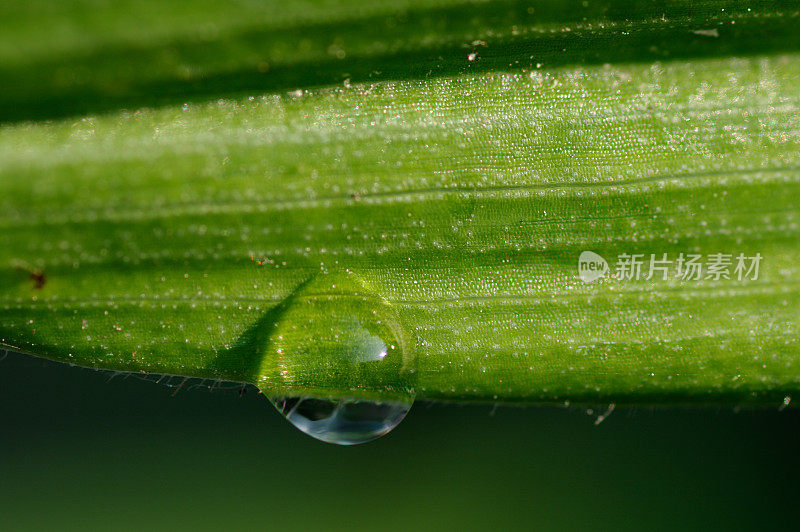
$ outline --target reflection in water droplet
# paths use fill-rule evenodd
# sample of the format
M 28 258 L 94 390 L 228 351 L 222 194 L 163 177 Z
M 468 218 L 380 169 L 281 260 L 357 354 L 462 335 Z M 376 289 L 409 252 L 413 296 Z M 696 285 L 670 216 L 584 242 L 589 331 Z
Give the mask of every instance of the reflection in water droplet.
M 273 398 L 273 405 L 296 427 L 303 432 L 321 441 L 341 445 L 350 445 L 368 442 L 388 433 L 404 419 L 412 404 L 397 401 L 379 402 L 354 399 L 317 399 L 309 397 L 305 398 Z
M 259 385 L 281 413 L 300 430 L 322 441 L 345 445 L 366 442 L 388 433 L 403 419 L 410 408 L 414 397 L 414 361 L 410 347 L 395 311 L 389 303 L 372 293 L 356 275 L 329 274 L 320 276 L 306 284 L 292 295 L 270 335 L 261 367 Z

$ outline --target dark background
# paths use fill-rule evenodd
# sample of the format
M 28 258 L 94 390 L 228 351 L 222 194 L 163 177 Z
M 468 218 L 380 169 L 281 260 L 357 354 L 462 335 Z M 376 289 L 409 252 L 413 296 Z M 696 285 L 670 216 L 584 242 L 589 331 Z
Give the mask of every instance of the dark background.
M 797 482 L 800 469 L 800 412 L 792 410 L 671 409 L 617 409 L 601 425 L 583 408 L 462 406 L 417 403 L 403 423 L 390 435 L 366 445 L 344 448 L 319 443 L 291 427 L 252 386 L 241 396 L 238 385 L 204 383 L 173 378 L 156 384 L 153 379 L 71 367 L 21 355 L 0 353 L 0 528 L 7 529 L 149 529 L 266 528 L 280 530 L 429 529 L 496 530 L 509 528 L 544 529 L 793 529 L 800 516 Z

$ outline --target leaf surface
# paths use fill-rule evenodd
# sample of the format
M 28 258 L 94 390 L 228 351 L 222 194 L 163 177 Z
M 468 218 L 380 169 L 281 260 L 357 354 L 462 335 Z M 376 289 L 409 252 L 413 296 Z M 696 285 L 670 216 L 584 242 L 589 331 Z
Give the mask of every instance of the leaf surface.
M 269 394 L 380 395 L 408 386 L 425 399 L 520 402 L 561 401 L 779 403 L 799 389 L 800 77 L 796 6 L 789 2 L 477 2 L 376 3 L 367 13 L 355 2 L 297 4 L 279 17 L 271 4 L 222 15 L 217 5 L 170 3 L 160 27 L 152 20 L 156 2 L 136 14 L 144 22 L 116 32 L 126 8 L 116 4 L 88 18 L 89 3 L 78 2 L 43 22 L 51 36 L 36 43 L 23 23 L 35 7 L 11 7 L 17 31 L 0 38 L 0 77 L 16 80 L 0 92 L 0 337 L 7 347 L 91 367 L 250 381 Z M 397 362 L 352 378 L 329 360 L 353 319 L 399 349 Z M 678 258 L 731 255 L 727 280 L 704 270 L 698 279 L 677 276 Z M 579 277 L 579 257 L 588 250 L 607 260 L 610 272 L 588 284 Z M 617 261 L 627 255 L 642 256 L 642 276 L 616 279 Z M 734 269 L 738 257 L 762 257 L 757 278 L 739 279 Z M 667 256 L 672 269 L 648 278 L 650 261 Z M 204 30 L 182 19 L 186 13 L 210 23 Z

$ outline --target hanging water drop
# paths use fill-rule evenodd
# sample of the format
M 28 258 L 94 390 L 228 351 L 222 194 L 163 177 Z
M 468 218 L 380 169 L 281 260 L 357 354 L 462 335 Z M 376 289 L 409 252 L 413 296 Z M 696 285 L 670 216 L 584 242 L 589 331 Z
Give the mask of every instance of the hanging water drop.
M 362 400 L 356 399 L 319 399 L 310 397 L 300 398 L 272 398 L 273 403 L 281 414 L 296 427 L 303 432 L 321 441 L 341 445 L 350 445 L 368 442 L 388 433 L 402 421 L 411 407 L 411 402 Z
M 410 344 L 392 305 L 372 292 L 356 274 L 321 274 L 297 290 L 287 301 L 269 336 L 259 375 L 259 385 L 280 412 L 299 430 L 317 439 L 330 443 L 349 445 L 369 441 L 388 433 L 404 418 L 413 403 L 414 393 L 414 361 Z

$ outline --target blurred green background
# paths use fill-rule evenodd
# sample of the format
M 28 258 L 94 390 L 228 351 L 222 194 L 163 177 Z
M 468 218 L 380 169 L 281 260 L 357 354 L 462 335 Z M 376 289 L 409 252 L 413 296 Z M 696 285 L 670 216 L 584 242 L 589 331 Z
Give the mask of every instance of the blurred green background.
M 531 529 L 797 529 L 800 413 L 793 409 L 764 411 L 617 409 L 600 425 L 582 408 L 536 408 L 416 404 L 404 422 L 393 433 L 370 444 L 346 448 L 321 444 L 293 429 L 252 386 L 241 396 L 238 387 L 229 383 L 211 388 L 211 382 L 171 380 L 171 386 L 140 378 L 78 368 L 11 353 L 0 364 L 0 529 L 273 529 L 278 530 L 447 529 L 470 530 Z

